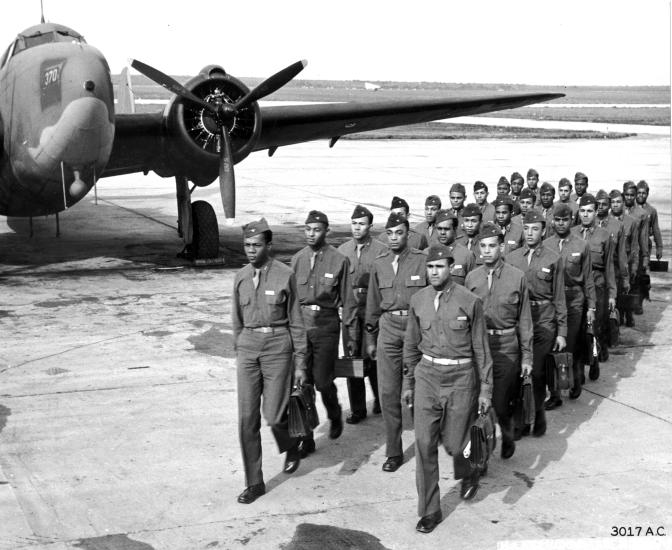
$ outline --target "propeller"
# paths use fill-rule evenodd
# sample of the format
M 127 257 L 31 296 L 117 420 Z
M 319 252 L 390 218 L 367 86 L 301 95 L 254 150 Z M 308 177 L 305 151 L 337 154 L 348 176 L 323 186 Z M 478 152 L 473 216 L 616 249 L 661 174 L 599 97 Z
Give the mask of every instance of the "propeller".
M 131 59 L 129 64 L 136 70 L 173 93 L 184 99 L 200 106 L 212 113 L 219 130 L 219 175 L 220 191 L 226 218 L 235 218 L 235 179 L 233 158 L 229 128 L 238 112 L 247 107 L 252 103 L 276 91 L 288 83 L 302 71 L 307 64 L 306 60 L 299 61 L 285 68 L 266 79 L 240 99 L 235 104 L 223 103 L 208 103 L 194 94 L 181 84 L 161 71 L 135 59 Z

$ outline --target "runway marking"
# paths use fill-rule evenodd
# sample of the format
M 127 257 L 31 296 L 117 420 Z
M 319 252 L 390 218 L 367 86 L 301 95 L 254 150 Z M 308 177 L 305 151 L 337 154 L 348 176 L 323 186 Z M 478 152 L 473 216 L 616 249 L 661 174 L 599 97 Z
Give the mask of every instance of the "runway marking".
M 668 424 L 672 424 L 672 421 L 648 412 L 632 405 L 628 404 L 595 391 L 588 389 L 584 386 L 583 390 L 594 395 L 598 396 L 615 403 L 626 407 L 636 411 L 644 414 L 648 416 L 662 421 Z

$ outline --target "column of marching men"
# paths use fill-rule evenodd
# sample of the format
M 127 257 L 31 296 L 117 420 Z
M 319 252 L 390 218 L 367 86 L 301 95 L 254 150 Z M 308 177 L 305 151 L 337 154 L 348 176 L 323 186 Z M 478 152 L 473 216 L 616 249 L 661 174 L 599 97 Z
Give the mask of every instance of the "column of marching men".
M 287 407 L 292 384 L 311 382 L 320 394 L 330 422 L 328 437 L 337 439 L 343 431 L 342 408 L 333 378 L 340 337 L 347 355 L 363 358 L 374 400 L 371 414 L 382 414 L 385 433 L 385 472 L 394 472 L 403 465 L 402 409 L 409 406 L 414 413 L 419 532 L 430 533 L 442 519 L 439 501 L 438 444 L 442 444 L 453 459 L 455 479 L 461 479 L 460 494 L 465 501 L 474 497 L 487 468 L 473 468 L 463 454 L 476 415 L 493 407 L 501 430 L 501 459 L 510 459 L 523 436 L 543 437 L 546 432 L 546 412 L 563 405 L 562 396 L 546 381 L 546 356 L 555 351 L 565 351 L 573 355 L 573 384 L 568 398 L 579 399 L 585 379 L 598 380 L 601 364 L 609 360 L 610 326 L 634 326 L 634 315 L 642 314 L 641 297 L 649 297 L 649 256 L 662 257 L 662 242 L 656 210 L 648 204 L 648 183 L 627 181 L 618 189 L 588 193 L 588 176 L 577 171 L 573 184 L 565 177 L 555 187 L 547 182 L 539 185 L 539 172 L 529 169 L 526 182 L 518 171 L 497 181 L 497 196 L 490 202 L 487 183 L 473 183 L 473 203 L 466 204 L 467 188 L 458 182 L 449 188 L 449 205 L 433 194 L 425 199 L 425 221 L 411 228 L 409 203 L 395 195 L 381 235 L 373 236 L 373 213 L 359 204 L 351 215 L 352 238 L 335 248 L 328 243 L 329 219 L 323 211 L 310 211 L 305 222 L 306 245 L 286 265 L 271 257 L 273 233 L 263 218 L 243 226 L 243 247 L 250 263 L 238 272 L 234 281 L 232 315 L 237 366 L 240 441 L 245 471 L 245 490 L 237 497 L 240 503 L 251 503 L 266 492 L 261 467 L 261 413 L 270 426 L 281 453 L 286 452 L 284 472 L 290 475 L 316 448 L 314 437 L 291 438 L 288 431 Z M 367 417 L 365 378 L 347 379 L 350 412 L 344 422 L 355 425 Z M 533 424 L 524 424 L 520 408 L 521 379 L 531 375 L 535 405 Z

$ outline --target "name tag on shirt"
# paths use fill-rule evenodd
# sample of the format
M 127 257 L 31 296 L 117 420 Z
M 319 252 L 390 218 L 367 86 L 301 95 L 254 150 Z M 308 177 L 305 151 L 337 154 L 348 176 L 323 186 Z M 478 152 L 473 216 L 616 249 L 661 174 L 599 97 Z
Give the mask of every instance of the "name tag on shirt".
M 580 256 L 582 254 L 578 252 L 574 252 L 576 253 L 572 253 L 571 256 L 576 257 Z
M 451 267 L 453 267 L 453 269 L 461 269 L 464 267 L 460 264 L 455 264 Z
M 414 281 L 415 280 L 419 280 L 420 278 L 420 276 L 418 275 L 411 275 L 410 280 Z
M 267 295 L 271 296 L 275 295 L 275 291 L 273 290 L 265 290 L 265 295 Z
M 552 271 L 548 268 L 542 268 L 542 272 L 546 273 L 550 273 Z
M 506 242 L 511 245 L 517 244 L 516 243 L 516 241 L 510 240 Z
M 459 321 L 465 321 L 467 320 L 467 316 L 458 316 L 457 319 Z
M 324 274 L 325 278 L 332 278 L 333 280 L 334 276 L 334 275 L 330 273 L 326 273 Z

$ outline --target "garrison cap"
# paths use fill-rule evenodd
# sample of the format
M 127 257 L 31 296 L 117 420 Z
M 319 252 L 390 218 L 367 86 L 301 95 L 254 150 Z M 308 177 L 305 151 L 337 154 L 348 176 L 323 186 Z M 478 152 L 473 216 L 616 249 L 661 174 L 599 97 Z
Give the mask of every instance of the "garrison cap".
M 394 196 L 391 203 L 390 209 L 400 208 L 404 208 L 408 211 L 409 210 L 409 206 L 407 202 L 403 199 L 397 196 Z
M 436 206 L 441 207 L 441 199 L 436 195 L 431 195 L 426 198 L 425 202 L 425 206 Z
M 471 203 L 466 205 L 462 211 L 461 214 L 463 218 L 468 217 L 479 216 L 482 220 L 482 213 L 479 207 L 475 203 Z
M 526 187 L 527 188 L 523 188 L 519 196 L 519 199 L 530 198 L 531 198 L 536 201 L 536 195 L 534 191 Z
M 466 191 L 464 186 L 460 183 L 456 183 L 452 185 L 450 189 L 450 193 L 456 192 L 466 196 Z
M 498 185 L 502 184 L 506 184 L 508 187 L 510 184 L 510 183 L 508 179 L 504 176 L 501 176 L 498 181 Z
M 588 178 L 584 173 L 580 172 L 576 172 L 574 179 L 575 183 L 580 182 L 578 181 L 585 180 L 587 184 L 588 181 Z
M 595 196 L 596 200 L 608 199 L 610 198 L 606 191 L 602 189 L 598 190 Z
M 567 217 L 571 218 L 573 214 L 572 215 L 572 210 L 567 203 L 558 202 L 560 203 L 556 203 L 553 209 L 553 217 L 563 218 Z
M 648 191 L 649 190 L 649 186 L 647 182 L 645 180 L 641 180 L 637 183 L 636 187 L 638 190 L 643 189 Z
M 537 222 L 546 223 L 546 218 L 542 214 L 542 213 L 535 209 L 531 209 L 527 211 L 524 217 L 523 222 L 525 224 L 533 223 Z
M 435 225 L 445 221 L 452 221 L 454 227 L 457 225 L 457 217 L 452 210 L 448 209 L 439 210 L 435 219 Z
M 617 189 L 612 189 L 609 194 L 610 199 L 619 198 L 617 197 L 623 198 L 622 192 Z
M 633 181 L 629 180 L 629 181 L 624 182 L 623 187 L 623 192 L 630 188 L 635 188 L 636 190 L 636 185 Z
M 488 188 L 486 184 L 484 182 L 480 181 L 476 181 L 473 186 L 473 188 L 474 192 L 475 192 L 481 189 L 485 189 L 487 193 L 488 192 Z
M 569 186 L 571 190 L 572 187 L 573 189 L 573 186 L 569 179 L 564 177 L 560 179 L 558 183 L 558 188 L 565 186 Z
M 242 227 L 244 238 L 252 237 L 262 233 L 265 231 L 270 231 L 270 229 L 265 218 L 263 217 L 258 220 L 252 221 Z
M 527 178 L 534 176 L 538 177 L 539 175 L 538 171 L 536 169 L 532 168 L 530 168 L 527 173 Z
M 427 263 L 443 259 L 448 259 L 449 264 L 453 263 L 454 260 L 452 252 L 449 247 L 439 244 L 435 244 L 429 247 L 426 259 Z
M 579 206 L 585 206 L 593 204 L 594 206 L 596 203 L 596 199 L 593 195 L 589 193 L 585 193 L 585 194 L 581 196 L 579 202 Z
M 480 229 L 479 233 L 477 237 L 480 240 L 492 237 L 498 237 L 501 241 L 503 238 L 503 234 L 499 226 L 491 222 L 486 222 Z
M 405 215 L 398 213 L 391 213 L 389 216 L 384 229 L 387 229 L 401 225 L 406 225 L 408 228 L 408 221 Z
M 351 216 L 351 219 L 355 219 L 360 218 L 367 217 L 371 224 L 373 220 L 373 214 L 365 207 L 361 205 L 357 205 L 354 210 Z
M 513 208 L 513 200 L 508 196 L 501 196 L 503 197 L 498 197 L 494 200 L 492 204 L 496 208 L 503 205 L 509 206 L 510 210 L 514 209 Z
M 520 180 L 524 180 L 523 176 L 519 173 L 517 172 L 513 172 L 511 175 L 510 180 L 512 181 L 520 179 Z
M 540 187 L 540 193 L 547 192 L 551 191 L 554 195 L 555 194 L 555 190 L 553 186 L 549 183 L 548 182 L 544 182 Z
M 328 221 L 328 217 L 322 212 L 315 210 L 311 210 L 308 215 L 307 220 L 306 218 L 305 224 L 314 223 L 321 223 L 325 224 L 325 227 L 329 225 Z

